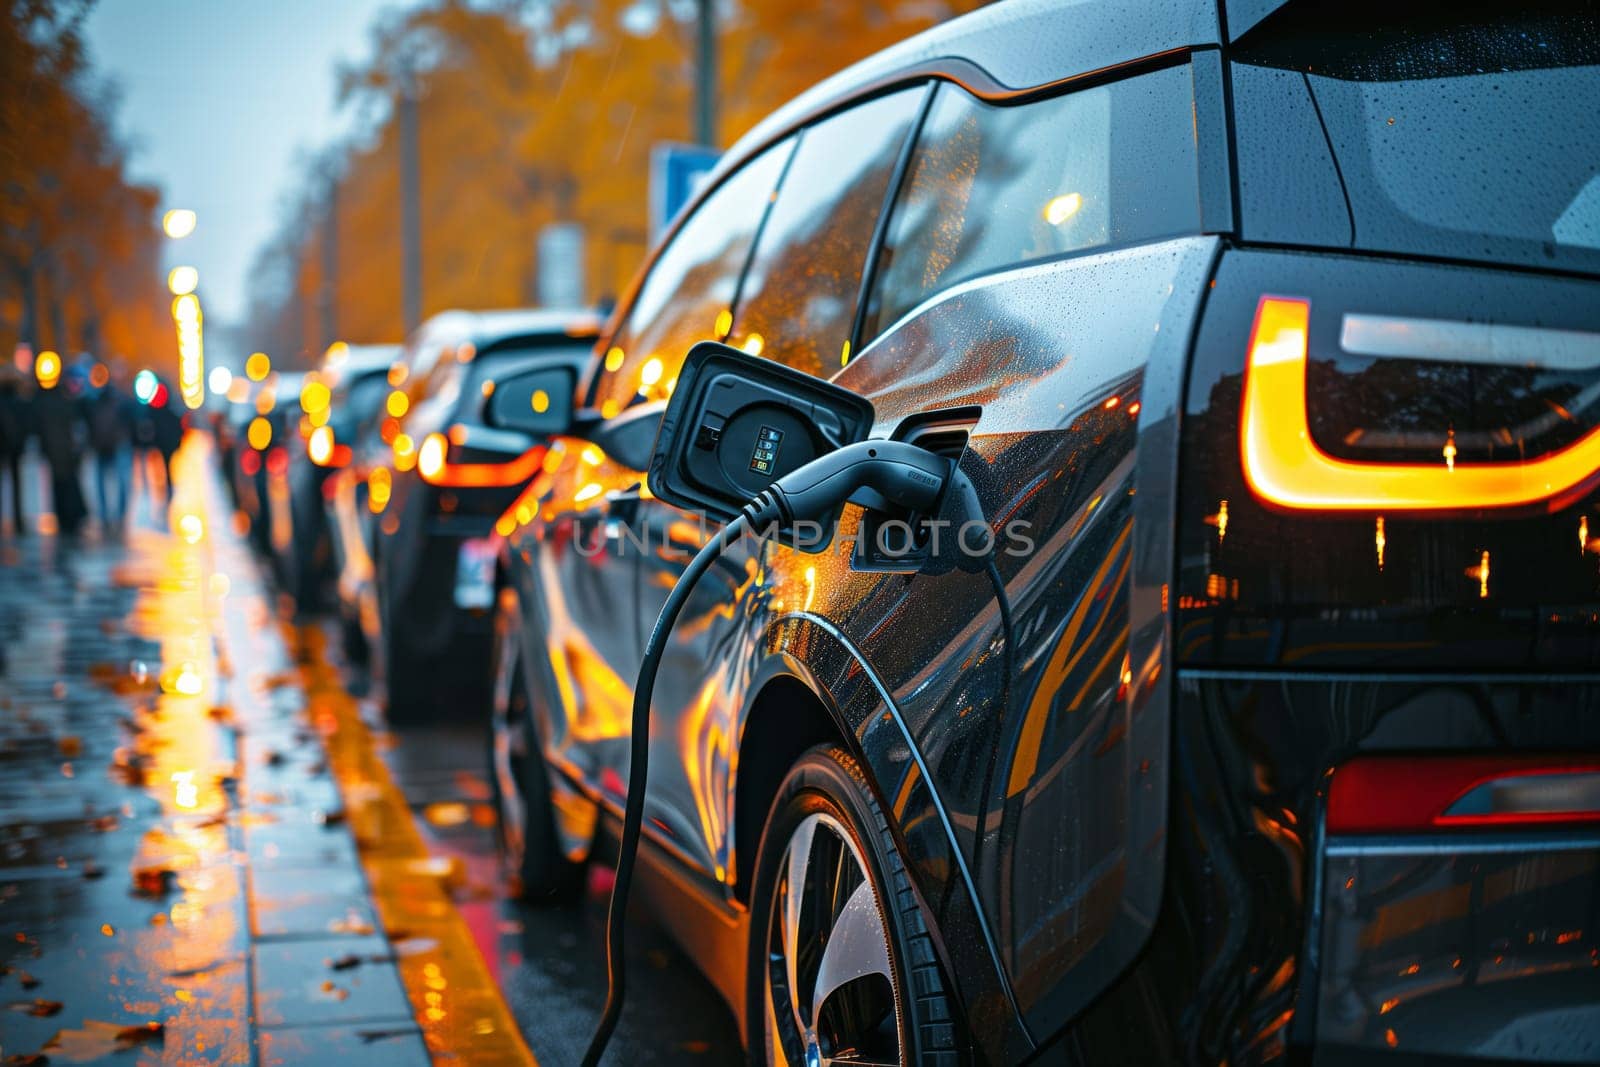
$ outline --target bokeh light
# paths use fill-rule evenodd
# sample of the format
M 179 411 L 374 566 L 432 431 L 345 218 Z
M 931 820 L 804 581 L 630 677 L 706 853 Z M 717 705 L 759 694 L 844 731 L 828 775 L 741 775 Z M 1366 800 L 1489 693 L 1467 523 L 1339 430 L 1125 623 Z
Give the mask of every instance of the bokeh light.
M 197 216 L 193 210 L 185 209 L 173 209 L 166 212 L 163 218 L 163 230 L 169 238 L 180 239 L 190 235 L 195 229 L 197 222 Z
M 193 266 L 181 265 L 173 268 L 168 275 L 168 285 L 170 293 L 181 296 L 194 293 L 198 285 L 198 272 Z

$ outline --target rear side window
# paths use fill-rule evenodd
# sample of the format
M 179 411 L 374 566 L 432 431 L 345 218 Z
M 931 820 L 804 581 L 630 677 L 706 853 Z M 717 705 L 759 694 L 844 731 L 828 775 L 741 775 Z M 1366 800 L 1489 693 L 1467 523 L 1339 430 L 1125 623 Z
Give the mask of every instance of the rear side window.
M 1111 245 L 1189 232 L 1199 228 L 1192 80 L 1188 66 L 1175 66 L 1124 80 L 1020 105 L 990 105 L 949 83 L 940 85 L 890 224 L 862 336 L 870 337 L 936 292 L 974 276 L 1010 266 Z
M 814 376 L 828 376 L 839 367 L 853 323 L 863 265 L 891 178 L 913 118 L 929 87 L 922 85 L 863 103 L 810 127 L 803 134 L 761 235 L 742 287 L 731 342 Z
M 1311 93 L 1347 195 L 1356 248 L 1600 273 L 1600 20 L 1594 3 L 1407 5 L 1369 3 L 1330 5 L 1301 0 L 1287 4 L 1244 36 L 1234 54 L 1246 71 L 1294 72 Z M 1284 138 L 1277 109 L 1236 96 L 1236 121 L 1242 144 L 1257 140 L 1269 154 Z M 1278 187 L 1292 189 L 1315 179 L 1308 161 L 1287 160 Z M 1246 212 L 1283 210 L 1270 197 L 1256 204 L 1244 188 Z M 1265 218 L 1251 225 L 1266 236 L 1280 223 Z
M 623 323 L 614 335 L 589 401 L 608 417 L 636 402 L 665 398 L 690 347 L 702 340 L 718 338 L 718 321 L 731 313 L 731 306 L 753 242 L 793 146 L 792 139 L 766 151 L 723 182 L 680 227 L 650 269 Z

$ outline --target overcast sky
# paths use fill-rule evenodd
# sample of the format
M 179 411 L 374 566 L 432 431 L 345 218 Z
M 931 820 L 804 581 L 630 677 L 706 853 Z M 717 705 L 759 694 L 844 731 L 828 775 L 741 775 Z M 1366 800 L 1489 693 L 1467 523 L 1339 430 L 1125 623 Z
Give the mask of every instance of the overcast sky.
M 172 246 L 167 264 L 189 263 L 198 269 L 208 318 L 236 322 L 248 303 L 248 265 L 274 228 L 284 202 L 300 179 L 296 168 L 304 155 L 328 143 L 348 127 L 350 117 L 335 110 L 336 63 L 363 60 L 369 53 L 369 28 L 378 14 L 397 5 L 395 0 L 99 0 L 88 19 L 87 35 L 97 70 L 121 85 L 118 128 L 133 147 L 134 175 L 162 186 L 167 207 L 188 207 L 199 213 L 196 233 Z

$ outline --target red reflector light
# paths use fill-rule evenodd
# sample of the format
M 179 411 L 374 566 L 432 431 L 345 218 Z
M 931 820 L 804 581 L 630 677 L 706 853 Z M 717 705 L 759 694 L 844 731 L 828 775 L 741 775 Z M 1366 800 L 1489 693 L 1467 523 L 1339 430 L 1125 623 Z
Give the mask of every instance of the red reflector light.
M 270 474 L 277 475 L 282 475 L 287 471 L 288 463 L 287 451 L 280 446 L 269 451 L 267 455 L 267 468 Z
M 252 450 L 241 453 L 239 460 L 240 468 L 243 474 L 249 477 L 253 477 L 259 472 L 261 465 L 260 453 Z
M 1480 756 L 1361 756 L 1339 766 L 1332 775 L 1327 808 L 1328 833 L 1396 833 L 1600 822 L 1600 756 Z

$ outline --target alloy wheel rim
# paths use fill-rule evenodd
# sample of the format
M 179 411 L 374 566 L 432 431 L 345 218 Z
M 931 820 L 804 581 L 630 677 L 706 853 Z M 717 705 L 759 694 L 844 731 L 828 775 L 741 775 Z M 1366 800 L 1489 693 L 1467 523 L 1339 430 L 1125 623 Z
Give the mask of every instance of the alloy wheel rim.
M 806 815 L 790 836 L 782 861 L 769 919 L 764 1001 L 769 1051 L 775 1062 L 796 1066 L 901 1064 L 907 1060 L 901 1041 L 900 999 L 894 981 L 882 904 L 854 840 L 838 821 L 825 813 Z

